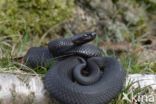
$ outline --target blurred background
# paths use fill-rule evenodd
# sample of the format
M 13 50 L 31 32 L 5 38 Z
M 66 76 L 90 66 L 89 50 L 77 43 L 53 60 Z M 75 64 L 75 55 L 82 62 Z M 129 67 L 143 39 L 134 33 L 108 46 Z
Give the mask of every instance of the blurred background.
M 156 73 L 156 8 L 156 0 L 0 0 L 0 63 L 0 67 L 5 68 L 12 66 L 9 60 L 15 57 L 19 57 L 24 56 L 28 49 L 33 46 L 46 46 L 48 42 L 53 39 L 61 37 L 69 37 L 75 34 L 83 32 L 95 31 L 98 35 L 94 43 L 98 46 L 103 49 L 105 55 L 114 55 L 121 58 L 120 59 L 127 70 L 131 73 L 141 72 L 152 73 Z
M 24 56 L 29 48 L 35 46 L 46 46 L 49 41 L 61 37 L 69 37 L 77 33 L 95 31 L 97 34 L 97 39 L 92 43 L 103 49 L 105 55 L 109 55 L 118 57 L 126 70 L 130 73 L 149 73 L 153 74 L 156 73 L 156 0 L 0 0 L 0 72 L 9 71 L 19 71 L 19 66 L 15 65 L 12 61 L 13 58 L 20 57 Z

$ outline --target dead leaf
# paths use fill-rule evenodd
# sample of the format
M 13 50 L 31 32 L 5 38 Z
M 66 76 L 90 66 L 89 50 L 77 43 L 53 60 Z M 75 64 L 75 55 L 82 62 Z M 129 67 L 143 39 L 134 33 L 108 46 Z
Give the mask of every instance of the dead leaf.
M 103 41 L 99 43 L 99 46 L 104 49 L 117 52 L 117 53 L 128 52 L 132 49 L 130 48 L 132 48 L 130 43 L 126 42 L 113 43 L 111 42 L 103 42 Z

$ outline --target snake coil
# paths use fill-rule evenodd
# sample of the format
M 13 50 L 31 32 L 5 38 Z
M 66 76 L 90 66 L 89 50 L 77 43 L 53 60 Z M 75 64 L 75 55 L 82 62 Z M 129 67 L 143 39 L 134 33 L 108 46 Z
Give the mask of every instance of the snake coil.
M 51 58 L 58 57 L 62 55 L 66 55 L 68 56 L 64 58 L 57 61 L 57 63 L 53 66 L 49 68 L 49 70 L 45 76 L 44 81 L 44 83 L 45 87 L 51 96 L 56 98 L 59 101 L 64 104 L 106 104 L 109 102 L 118 95 L 118 94 L 122 89 L 125 81 L 126 73 L 122 68 L 122 67 L 117 60 L 117 59 L 110 57 L 106 57 L 102 56 L 101 51 L 101 50 L 93 45 L 87 44 L 86 43 L 94 39 L 95 39 L 96 35 L 94 32 L 89 32 L 73 36 L 74 37 L 64 39 L 64 38 L 51 41 L 48 44 L 48 48 L 31 48 L 26 55 L 24 59 L 27 63 L 26 64 L 31 67 L 36 67 L 37 65 L 42 66 L 46 66 L 47 63 L 49 63 Z

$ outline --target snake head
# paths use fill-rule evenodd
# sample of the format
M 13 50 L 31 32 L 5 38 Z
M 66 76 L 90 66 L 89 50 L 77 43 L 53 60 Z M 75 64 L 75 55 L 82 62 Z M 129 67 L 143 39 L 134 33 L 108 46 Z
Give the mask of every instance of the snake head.
M 75 35 L 73 39 L 72 38 L 72 42 L 76 45 L 81 45 L 91 41 L 95 39 L 96 35 L 96 33 L 94 32 L 86 32 L 84 33 L 83 33 Z

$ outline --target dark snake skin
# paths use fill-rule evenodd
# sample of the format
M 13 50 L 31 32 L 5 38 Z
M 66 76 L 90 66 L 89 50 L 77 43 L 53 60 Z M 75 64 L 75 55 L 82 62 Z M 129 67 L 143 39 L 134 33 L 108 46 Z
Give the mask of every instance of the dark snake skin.
M 49 70 L 45 76 L 44 80 L 44 84 L 46 89 L 52 97 L 56 98 L 59 101 L 63 104 L 106 104 L 110 102 L 113 98 L 115 98 L 122 89 L 126 78 L 126 73 L 122 68 L 122 67 L 117 60 L 117 59 L 110 57 L 106 57 L 102 56 L 101 51 L 100 49 L 93 45 L 87 44 L 86 43 L 94 39 L 96 35 L 94 32 L 87 32 L 89 33 L 84 33 L 74 36 L 73 37 L 64 39 L 64 38 L 51 41 L 48 44 L 48 48 L 40 48 L 35 47 L 36 49 L 32 48 L 29 50 L 24 59 L 27 60 L 27 65 L 34 68 L 34 67 L 39 66 L 47 66 L 46 63 L 48 64 L 52 58 L 54 58 L 67 55 L 67 56 L 62 59 L 58 60 L 56 64 L 53 66 L 49 68 Z

